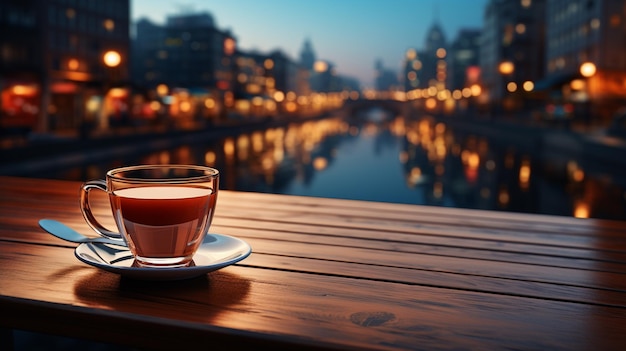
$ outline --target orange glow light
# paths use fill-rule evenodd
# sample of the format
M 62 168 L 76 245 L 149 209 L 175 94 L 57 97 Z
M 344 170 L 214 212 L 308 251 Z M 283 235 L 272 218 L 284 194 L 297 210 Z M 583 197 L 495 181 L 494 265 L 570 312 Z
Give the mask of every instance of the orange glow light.
M 103 21 L 103 26 L 107 31 L 112 32 L 115 28 L 115 22 L 111 19 L 107 19 Z
M 520 184 L 524 189 L 528 186 L 530 179 L 531 174 L 531 170 L 529 162 L 525 161 L 524 161 L 520 168 L 519 173 L 519 180 Z
M 591 62 L 584 62 L 580 67 L 580 72 L 583 76 L 584 77 L 588 78 L 592 76 L 596 73 L 596 65 Z
M 72 70 L 77 70 L 79 67 L 79 61 L 76 59 L 70 59 L 67 64 L 69 69 Z
M 224 52 L 225 54 L 229 56 L 235 53 L 236 44 L 235 40 L 231 38 L 228 38 L 224 40 L 224 46 L 223 44 Z
M 436 52 L 436 56 L 441 59 L 445 58 L 447 53 L 445 49 L 443 48 L 438 48 Z
M 163 84 L 159 84 L 156 89 L 157 93 L 159 96 L 163 96 L 167 95 L 168 91 L 168 89 L 167 85 Z
M 426 107 L 429 109 L 434 109 L 437 105 L 437 100 L 433 98 L 428 98 L 426 101 Z
M 514 64 L 510 61 L 504 61 L 500 63 L 499 68 L 499 72 L 504 75 L 508 75 L 514 72 Z
M 205 107 L 209 109 L 215 108 L 216 104 L 215 100 L 211 98 L 207 98 L 204 103 Z
M 326 158 L 319 156 L 321 157 L 316 157 L 313 162 L 313 167 L 314 165 L 315 170 L 319 171 L 324 170 L 327 166 L 328 162 L 327 162 Z
M 329 68 L 327 63 L 323 61 L 316 61 L 314 64 L 314 70 L 319 73 L 326 72 L 328 69 Z
M 531 81 L 526 81 L 523 83 L 523 87 L 524 91 L 525 91 L 529 92 L 534 90 L 534 83 Z
M 583 202 L 579 202 L 575 204 L 574 211 L 574 217 L 579 218 L 589 218 L 590 214 L 590 210 L 588 205 Z
M 121 98 L 126 97 L 127 93 L 127 92 L 125 89 L 121 88 L 113 88 L 109 91 L 109 95 L 114 98 Z
M 106 52 L 103 56 L 103 62 L 109 67 L 117 67 L 121 62 L 121 56 L 117 51 L 111 50 Z
M 470 87 L 470 88 L 472 96 L 478 96 L 482 93 L 482 89 L 480 85 L 476 84 L 475 84 Z
M 507 91 L 511 92 L 515 92 L 517 89 L 517 84 L 514 82 L 509 82 L 507 85 Z
M 191 110 L 191 106 L 190 102 L 186 101 L 182 101 L 180 104 L 180 111 L 186 113 L 184 112 L 189 112 Z
M 12 91 L 14 95 L 23 96 L 32 96 L 36 94 L 37 94 L 38 90 L 36 86 L 32 85 L 17 85 L 13 86 Z

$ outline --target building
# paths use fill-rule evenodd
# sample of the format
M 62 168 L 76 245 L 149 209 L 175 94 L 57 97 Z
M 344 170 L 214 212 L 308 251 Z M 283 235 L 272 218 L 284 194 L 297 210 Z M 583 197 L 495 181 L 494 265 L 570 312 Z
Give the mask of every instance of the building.
M 545 77 L 539 88 L 547 90 L 551 93 L 551 103 L 571 104 L 576 118 L 582 119 L 586 122 L 606 125 L 616 111 L 626 105 L 626 51 L 623 46 L 626 41 L 626 2 L 619 0 L 601 0 L 569 1 L 547 0 L 546 9 L 546 30 L 547 36 Z
M 304 42 L 300 54 L 300 65 L 306 69 L 312 72 L 314 64 L 316 61 L 316 56 L 311 43 L 310 39 L 306 38 Z
M 127 91 L 123 89 L 128 80 L 129 36 L 129 19 L 130 7 L 129 0 L 93 1 L 72 2 L 57 0 L 0 1 L 0 124 L 4 130 L 32 130 L 41 131 L 74 130 L 84 126 L 104 128 L 108 125 L 108 115 L 123 115 L 127 108 Z
M 422 68 L 422 63 L 418 55 L 418 50 L 411 48 L 406 51 L 404 59 L 403 72 L 403 77 L 402 81 L 404 86 L 404 91 L 407 92 L 416 89 L 420 86 L 420 81 L 419 77 L 421 76 L 420 72 Z
M 136 36 L 133 41 L 134 55 L 133 59 L 136 70 L 133 74 L 136 84 L 148 88 L 153 88 L 161 84 L 165 84 L 172 88 L 178 87 L 207 89 L 218 86 L 225 89 L 230 88 L 233 82 L 232 71 L 233 60 L 229 59 L 234 54 L 236 42 L 234 36 L 228 31 L 223 31 L 216 28 L 213 18 L 209 13 L 171 15 L 164 26 L 159 26 L 145 19 L 138 21 L 136 28 Z
M 162 59 L 166 58 L 165 43 L 166 34 L 164 26 L 157 25 L 144 17 L 135 23 L 135 34 L 131 41 L 131 74 L 132 80 L 136 85 L 146 87 L 154 85 L 165 80 L 164 72 L 160 69 Z
M 267 57 L 272 61 L 268 62 L 269 67 L 267 68 L 269 76 L 273 78 L 269 92 L 271 96 L 276 91 L 284 93 L 292 92 L 299 93 L 298 88 L 298 78 L 300 75 L 301 66 L 290 58 L 283 52 L 280 50 L 273 50 Z
M 225 96 L 231 93 L 235 84 L 234 68 L 235 64 L 236 39 L 230 32 L 218 29 L 211 13 L 187 13 L 169 16 L 163 27 L 144 19 L 138 22 L 136 28 L 136 36 L 133 41 L 133 77 L 135 85 L 147 92 L 147 99 L 142 103 L 149 103 L 150 93 L 159 89 L 167 118 L 173 118 L 180 124 L 186 124 L 196 120 L 223 117 L 225 106 Z
M 474 84 L 478 83 L 480 70 L 479 65 L 479 54 L 481 29 L 462 29 L 457 34 L 457 36 L 450 46 L 448 53 L 448 58 L 447 62 L 448 72 L 447 76 L 448 80 L 446 86 L 451 90 L 461 90 Z
M 438 91 L 445 89 L 445 83 L 447 79 L 447 65 L 446 61 L 447 51 L 447 42 L 445 34 L 440 24 L 436 20 L 428 30 L 425 40 L 423 49 L 419 54 L 421 62 L 421 75 L 418 76 L 419 82 L 418 87 L 424 89 L 431 87 L 436 87 Z
M 482 34 L 480 46 L 480 65 L 482 84 L 486 102 L 492 107 L 495 114 L 502 114 L 507 110 L 523 108 L 523 103 L 528 100 L 529 94 L 533 89 L 533 85 L 544 76 L 545 38 L 545 0 L 490 0 L 485 9 Z

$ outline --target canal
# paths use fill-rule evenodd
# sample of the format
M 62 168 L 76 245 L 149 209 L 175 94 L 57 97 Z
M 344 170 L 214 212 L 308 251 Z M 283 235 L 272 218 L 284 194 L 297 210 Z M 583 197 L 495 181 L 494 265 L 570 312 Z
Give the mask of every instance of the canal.
M 184 145 L 92 163 L 86 163 L 46 173 L 46 177 L 76 180 L 102 178 L 107 169 L 125 165 L 145 163 L 170 163 L 207 164 L 221 170 L 221 189 L 297 195 L 503 211 L 625 220 L 626 216 L 626 194 L 623 177 L 608 173 L 587 172 L 582 161 L 576 159 L 548 160 L 541 158 L 541 153 L 515 144 L 504 144 L 499 140 L 458 130 L 428 117 L 410 120 L 375 109 L 348 118 L 335 117 L 278 127 L 210 140 L 199 139 Z

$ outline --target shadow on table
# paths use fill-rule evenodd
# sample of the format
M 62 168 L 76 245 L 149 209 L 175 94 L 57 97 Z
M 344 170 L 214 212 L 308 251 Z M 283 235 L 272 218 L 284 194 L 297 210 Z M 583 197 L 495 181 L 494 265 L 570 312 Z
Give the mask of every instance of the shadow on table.
M 74 286 L 75 295 L 82 302 L 90 306 L 102 307 L 128 313 L 135 313 L 151 315 L 158 317 L 165 315 L 169 318 L 185 320 L 195 320 L 205 323 L 210 323 L 215 317 L 227 311 L 229 306 L 240 303 L 248 294 L 250 282 L 237 275 L 223 271 L 212 272 L 196 278 L 176 281 L 150 281 L 129 279 L 109 272 L 97 271 L 77 281 Z M 160 303 L 158 311 L 154 311 L 154 303 L 157 299 Z
M 229 309 L 228 307 L 241 302 L 249 292 L 249 281 L 231 273 L 218 271 L 197 278 L 178 281 L 143 281 L 124 278 L 112 273 L 101 271 L 96 271 L 75 282 L 74 292 L 78 300 L 89 306 L 98 307 L 139 314 L 152 314 L 156 317 L 165 314 L 170 318 L 190 319 L 205 323 L 209 323 L 215 318 Z M 104 351 L 114 350 L 119 351 L 139 350 L 136 348 L 110 343 L 97 342 L 89 340 L 17 330 L 13 330 L 12 341 L 14 351 L 46 350 L 55 351 L 59 350 Z M 157 312 L 154 308 L 154 300 L 161 300 L 162 307 Z

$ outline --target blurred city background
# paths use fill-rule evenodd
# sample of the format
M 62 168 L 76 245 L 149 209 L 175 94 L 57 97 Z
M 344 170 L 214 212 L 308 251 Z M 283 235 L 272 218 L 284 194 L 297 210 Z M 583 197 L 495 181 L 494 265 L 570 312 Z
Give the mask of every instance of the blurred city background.
M 0 174 L 78 180 L 102 178 L 109 168 L 140 163 L 193 163 L 213 166 L 221 170 L 223 189 L 584 217 L 626 220 L 626 2 L 622 0 L 465 0 L 318 2 L 307 8 L 291 2 L 232 1 L 231 7 L 203 2 L 120 0 L 4 0 L 0 4 Z M 211 6 L 243 21 L 239 28 L 231 22 L 225 27 Z M 262 37 L 253 39 L 238 35 L 238 30 Z M 395 24 L 404 29 L 389 33 L 383 30 Z M 364 44 L 375 55 L 362 54 Z M 328 35 L 340 41 L 330 46 Z M 368 26 L 356 28 L 357 19 Z M 402 39 L 398 49 L 391 42 Z

